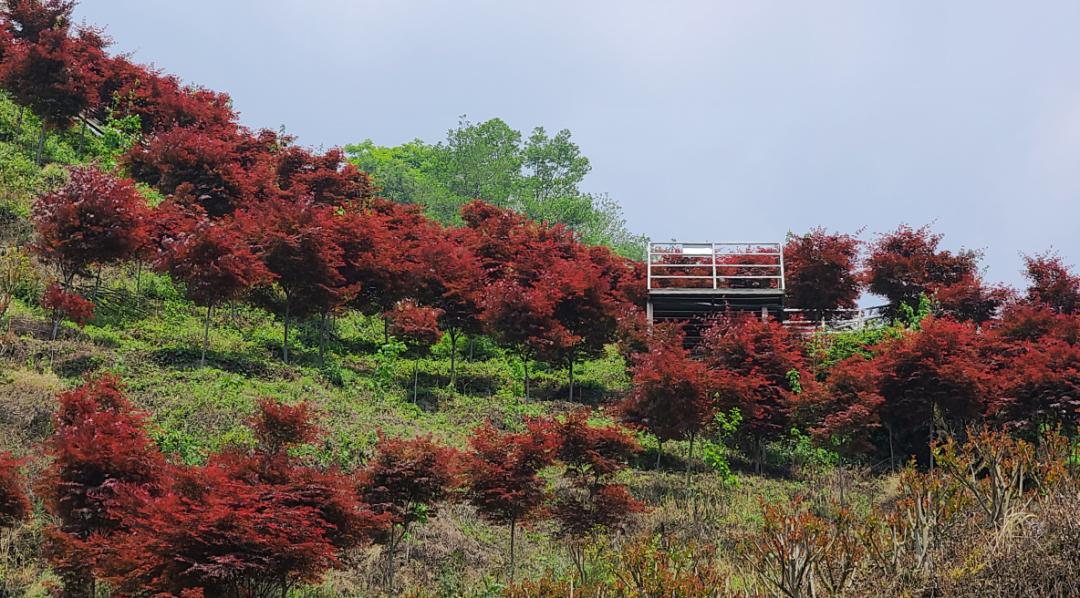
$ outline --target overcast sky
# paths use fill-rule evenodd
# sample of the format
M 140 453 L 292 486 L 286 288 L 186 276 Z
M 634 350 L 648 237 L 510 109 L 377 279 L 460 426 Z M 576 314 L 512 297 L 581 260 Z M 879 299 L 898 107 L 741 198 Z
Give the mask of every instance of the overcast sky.
M 1020 253 L 1055 248 L 1076 264 L 1080 255 L 1080 2 L 913 1 L 813 2 L 720 1 L 456 0 L 82 0 L 77 17 L 106 29 L 120 50 L 193 82 L 230 93 L 246 125 L 287 129 L 307 145 L 330 147 L 369 138 L 388 146 L 416 138 L 435 142 L 465 113 L 473 122 L 499 116 L 519 130 L 569 128 L 594 166 L 585 189 L 609 193 L 623 205 L 631 228 L 655 239 L 780 241 L 785 233 L 820 225 L 847 232 L 865 228 L 865 238 L 903 223 L 935 225 L 948 247 L 984 249 L 989 278 L 1019 285 Z

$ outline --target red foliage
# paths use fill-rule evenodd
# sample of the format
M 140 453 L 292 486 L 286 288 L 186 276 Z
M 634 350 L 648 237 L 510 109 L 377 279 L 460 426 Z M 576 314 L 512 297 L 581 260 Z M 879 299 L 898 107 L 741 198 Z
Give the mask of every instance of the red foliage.
M 25 460 L 14 457 L 10 452 L 0 452 L 0 528 L 25 519 L 32 513 L 32 507 L 24 487 L 25 481 L 20 473 Z
M 318 437 L 319 427 L 311 421 L 312 411 L 309 403 L 301 403 L 293 405 L 278 402 L 272 399 L 266 398 L 259 401 L 258 411 L 251 422 L 260 450 L 267 454 L 279 454 L 288 447 L 312 442 Z
M 101 576 L 122 592 L 144 592 L 148 590 L 177 593 L 185 589 L 201 588 L 213 596 L 266 596 L 282 594 L 299 583 L 317 581 L 326 570 L 338 564 L 337 552 L 330 538 L 335 528 L 306 497 L 301 487 L 238 480 L 223 467 L 212 464 L 202 468 L 177 470 L 173 491 L 152 500 L 139 500 L 129 516 L 127 533 L 113 535 L 102 548 Z
M 464 460 L 464 471 L 468 499 L 478 510 L 482 516 L 494 523 L 514 525 L 528 519 L 539 511 L 546 496 L 545 483 L 537 473 L 553 463 L 558 442 L 546 423 L 536 420 L 529 420 L 526 431 L 518 433 L 501 433 L 488 423 L 476 429 L 469 441 L 471 451 Z
M 86 275 L 91 264 L 109 264 L 130 258 L 148 242 L 147 223 L 149 211 L 145 201 L 130 180 L 114 178 L 92 166 L 72 167 L 69 181 L 63 188 L 40 197 L 34 204 L 33 218 L 39 237 L 34 249 L 40 256 L 58 266 L 66 284 L 76 275 Z
M 1010 355 L 1007 366 L 1002 369 L 1001 389 L 991 403 L 989 411 L 992 416 L 1009 426 L 1037 434 L 1041 425 L 1060 426 L 1065 430 L 1072 430 L 1076 428 L 1080 411 L 1080 347 L 1055 338 L 1045 338 L 1035 343 L 1022 343 L 1019 350 Z
M 411 300 L 402 300 L 393 309 L 385 315 L 391 334 L 405 342 L 415 352 L 425 351 L 440 340 L 442 333 L 438 325 L 440 310 L 433 308 L 421 306 Z
M 445 499 L 454 486 L 458 456 L 453 449 L 436 444 L 430 437 L 409 439 L 387 438 L 380 434 L 375 456 L 359 474 L 358 483 L 363 501 L 370 505 L 374 512 L 388 514 L 392 524 L 400 527 L 403 535 L 408 526 L 424 516 L 433 516 L 436 512 L 437 503 Z M 396 537 L 390 536 L 382 539 L 388 544 L 393 544 Z
M 75 0 L 7 0 L 0 12 L 0 18 L 8 31 L 17 39 L 35 44 L 42 33 L 52 30 L 67 31 L 70 25 L 72 13 L 76 4 Z
M 165 238 L 159 240 L 160 247 L 157 258 L 157 266 L 170 274 L 173 279 L 184 283 L 186 297 L 200 305 L 213 306 L 237 298 L 249 288 L 268 282 L 270 274 L 266 267 L 247 241 L 242 230 L 231 220 L 212 221 L 204 219 L 188 218 L 173 222 Z
M 48 125 L 55 128 L 67 127 L 80 113 L 99 104 L 98 90 L 104 79 L 107 59 L 104 49 L 108 42 L 97 32 L 90 29 L 81 29 L 75 37 L 70 36 L 66 26 L 58 29 L 47 29 L 38 33 L 36 41 L 20 43 L 20 51 L 13 54 L 6 67 L 5 82 L 16 102 L 29 108 Z
M 627 460 L 640 451 L 640 447 L 635 437 L 625 429 L 617 426 L 593 426 L 588 423 L 590 412 L 586 407 L 569 413 L 562 421 L 555 422 L 552 430 L 559 442 L 557 456 L 570 470 L 574 477 L 591 478 L 598 481 L 623 469 Z
M 1009 290 L 1002 286 L 986 287 L 978 275 L 968 272 L 956 283 L 939 288 L 935 293 L 936 313 L 940 316 L 948 317 L 960 321 L 971 321 L 979 324 L 993 320 L 1010 295 Z
M 1003 311 L 999 320 L 994 323 L 994 330 L 1002 338 L 1008 341 L 1034 341 L 1049 336 L 1074 344 L 1080 341 L 1080 317 L 1058 313 L 1043 303 L 1015 302 L 1007 305 Z
M 800 385 L 807 386 L 813 385 L 812 377 L 804 374 L 807 370 L 799 339 L 775 319 L 765 321 L 748 313 L 717 319 L 703 334 L 701 346 L 703 358 L 710 370 L 720 409 L 738 408 L 742 414 L 745 428 L 757 442 L 788 433 L 791 412 L 797 400 L 796 391 L 788 377 L 799 374 Z
M 145 432 L 143 415 L 132 410 L 116 378 L 107 376 L 87 381 L 82 387 L 58 395 L 59 408 L 54 420 L 54 433 L 46 445 L 52 461 L 39 480 L 37 492 L 58 524 L 47 528 L 46 556 L 63 578 L 67 589 L 73 593 L 88 583 L 90 568 L 96 564 L 89 542 L 92 537 L 104 538 L 123 529 L 125 521 L 121 506 L 122 488 L 134 488 L 147 495 L 159 494 L 167 465 Z
M 270 147 L 276 140 L 256 138 L 233 127 L 211 130 L 196 126 L 171 128 L 132 148 L 122 160 L 132 177 L 141 182 L 152 186 L 182 205 L 199 205 L 211 218 L 219 218 L 251 203 L 274 195 Z
M 326 316 L 342 308 L 359 291 L 359 284 L 350 282 L 343 273 L 346 267 L 344 256 L 342 229 L 338 226 L 336 212 L 332 207 L 315 204 L 308 200 L 275 199 L 265 202 L 256 210 L 245 211 L 237 216 L 245 230 L 249 231 L 249 242 L 260 248 L 264 263 L 284 295 L 283 314 L 284 319 L 283 358 L 288 362 L 288 337 L 291 318 L 305 318 L 315 315 Z
M 657 324 L 648 342 L 649 351 L 640 355 L 633 367 L 633 387 L 629 395 L 619 406 L 619 411 L 624 422 L 648 431 L 662 441 L 696 437 L 712 420 L 715 413 L 715 406 L 709 394 L 709 374 L 703 362 L 692 359 L 684 345 L 684 334 L 676 325 Z
M 894 452 L 902 459 L 914 454 L 922 458 L 927 457 L 927 448 L 938 421 L 952 431 L 963 430 L 965 425 L 982 414 L 993 387 L 993 379 L 989 370 L 988 360 L 983 353 L 984 343 L 972 325 L 941 319 L 923 321 L 922 330 L 911 332 L 882 346 L 876 359 L 880 376 L 880 393 L 885 400 L 881 412 L 882 422 L 891 435 Z
M 580 540 L 600 530 L 620 530 L 634 514 L 644 510 L 643 505 L 632 497 L 624 485 L 612 481 L 612 476 L 625 467 L 625 461 L 641 450 L 636 439 L 624 429 L 614 426 L 595 427 L 588 424 L 589 409 L 580 409 L 568 415 L 561 421 L 555 422 L 552 430 L 558 439 L 558 459 L 565 464 L 571 485 L 561 491 L 555 501 L 553 513 L 560 524 L 560 535 Z
M 1038 255 L 1025 257 L 1025 276 L 1031 281 L 1027 291 L 1027 296 L 1030 301 L 1047 306 L 1058 313 L 1072 314 L 1080 311 L 1080 276 L 1073 274 L 1069 266 L 1064 263 L 1061 257 L 1051 253 L 1045 253 Z
M 175 76 L 166 75 L 157 69 L 133 63 L 125 55 L 108 58 L 105 81 L 99 91 L 101 103 L 94 115 L 102 122 L 110 116 L 121 118 L 128 116 L 138 116 L 142 132 L 147 135 L 176 127 L 196 126 L 209 130 L 227 130 L 235 126 L 236 116 L 230 106 L 228 95 L 199 88 L 185 88 Z
M 55 321 L 68 320 L 81 327 L 93 319 L 94 311 L 94 303 L 74 293 L 64 291 L 59 285 L 53 284 L 48 287 L 43 296 L 41 302 L 42 307 L 47 310 Z
M 287 406 L 264 399 L 253 422 L 259 443 L 253 453 L 235 449 L 212 458 L 207 466 L 175 469 L 164 492 L 150 494 L 125 486 L 123 531 L 96 540 L 92 546 L 100 555 L 97 568 L 101 577 L 123 592 L 157 591 L 174 593 L 199 588 L 214 596 L 251 596 L 280 595 L 300 583 L 315 581 L 328 569 L 338 565 L 341 552 L 358 546 L 384 531 L 386 517 L 376 516 L 359 500 L 348 477 L 335 470 L 323 471 L 300 464 L 287 450 L 297 444 L 314 440 L 316 430 L 307 405 Z
M 808 394 L 807 400 L 800 401 L 800 419 L 811 422 L 810 432 L 822 445 L 835 447 L 849 455 L 867 454 L 873 450 L 873 435 L 881 427 L 880 412 L 884 399 L 879 392 L 879 374 L 874 361 L 856 355 L 837 363 L 828 373 L 828 377 L 823 386 Z
M 354 165 L 345 161 L 343 152 L 339 149 L 332 149 L 321 155 L 317 155 L 300 147 L 292 146 L 280 151 L 277 157 L 277 183 L 280 189 L 293 197 L 311 197 L 315 203 L 336 206 L 356 205 L 374 196 L 374 190 L 369 177 Z
M 881 236 L 871 244 L 865 276 L 869 292 L 885 297 L 895 304 L 917 305 L 920 295 L 930 296 L 940 289 L 960 282 L 967 276 L 976 276 L 978 254 L 971 251 L 956 253 L 938 249 L 942 236 L 931 232 L 928 226 L 915 229 L 903 224 L 896 231 Z
M 824 318 L 829 310 L 855 308 L 861 289 L 857 268 L 861 242 L 853 236 L 828 232 L 823 228 L 815 228 L 801 237 L 790 233 L 784 251 L 785 277 L 786 288 L 785 301 L 787 306 L 807 310 L 813 314 L 814 319 Z
M 518 214 L 476 201 L 463 206 L 462 214 L 467 226 L 462 238 L 477 257 L 491 282 L 483 297 L 483 320 L 492 334 L 505 346 L 515 348 L 527 362 L 531 358 L 565 363 L 570 366 L 580 358 L 597 355 L 614 336 L 621 304 L 627 300 L 629 294 L 640 295 L 632 287 L 633 270 L 616 265 L 614 257 L 601 251 L 593 252 L 576 242 L 571 232 L 561 226 L 549 226 L 531 221 Z

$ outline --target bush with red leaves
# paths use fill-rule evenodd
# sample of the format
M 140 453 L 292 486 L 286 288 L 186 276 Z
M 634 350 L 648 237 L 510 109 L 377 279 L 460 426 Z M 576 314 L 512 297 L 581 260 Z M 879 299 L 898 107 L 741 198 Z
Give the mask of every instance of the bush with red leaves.
M 657 463 L 661 460 L 663 443 L 669 440 L 684 439 L 693 440 L 711 423 L 716 412 L 716 406 L 710 395 L 710 375 L 704 363 L 692 358 L 685 347 L 684 334 L 679 326 L 668 324 L 657 324 L 648 341 L 649 351 L 640 355 L 632 368 L 633 386 L 629 396 L 617 407 L 623 422 L 651 433 L 659 440 Z
M 812 376 L 806 375 L 807 369 L 800 340 L 780 323 L 774 320 L 764 320 L 749 314 L 719 318 L 704 332 L 701 347 L 703 360 L 708 365 L 720 410 L 739 409 L 743 418 L 744 430 L 752 440 L 756 464 L 760 466 L 765 441 L 786 435 L 790 427 L 792 411 L 795 407 L 800 392 L 814 384 Z
M 921 295 L 933 296 L 939 289 L 961 282 L 965 277 L 977 274 L 978 253 L 970 251 L 955 253 L 938 249 L 943 235 L 932 233 L 928 227 L 914 229 L 904 224 L 895 231 L 880 236 L 870 246 L 870 254 L 866 261 L 865 281 L 870 292 L 885 297 L 895 305 L 903 304 L 913 307 L 917 306 Z
M 48 287 L 43 296 L 41 302 L 42 307 L 50 313 L 53 321 L 69 320 L 79 326 L 83 326 L 94 318 L 94 303 L 74 293 L 64 291 L 57 283 Z
M 45 555 L 64 581 L 65 589 L 72 595 L 79 595 L 93 585 L 92 569 L 99 563 L 95 544 L 124 529 L 125 515 L 122 498 L 129 488 L 148 496 L 160 495 L 167 466 L 161 454 L 145 432 L 145 417 L 131 407 L 117 378 L 106 376 L 89 380 L 81 387 L 58 395 L 59 408 L 54 418 L 54 432 L 46 446 L 52 461 L 39 480 L 36 491 L 58 523 L 46 528 Z
M 463 469 L 467 498 L 484 518 L 495 524 L 509 525 L 510 531 L 510 576 L 513 577 L 515 568 L 515 539 L 517 526 L 539 513 L 547 496 L 544 480 L 539 475 L 540 471 L 553 463 L 558 445 L 548 423 L 538 420 L 528 420 L 525 432 L 499 432 L 490 423 L 477 428 L 469 440 L 470 450 L 464 460 Z
M 790 307 L 806 310 L 815 321 L 833 314 L 833 310 L 854 308 L 861 291 L 861 286 L 857 270 L 861 242 L 853 236 L 828 232 L 823 228 L 815 228 L 803 236 L 790 234 L 784 249 L 785 283 L 785 304 Z
M 408 439 L 388 438 L 380 435 L 375 456 L 359 474 L 358 484 L 362 500 L 371 506 L 375 513 L 389 515 L 390 523 L 385 534 L 375 539 L 386 547 L 388 590 L 394 591 L 394 561 L 398 547 L 414 523 L 422 522 L 436 515 L 438 503 L 446 498 L 455 485 L 459 455 L 452 449 L 436 444 L 430 437 Z
M 1080 311 L 1080 276 L 1073 274 L 1069 266 L 1065 264 L 1060 256 L 1048 252 L 1032 256 L 1025 256 L 1025 275 L 1030 282 L 1027 292 L 1029 301 L 1046 306 L 1058 313 L 1071 314 Z
M 901 461 L 914 454 L 924 463 L 929 456 L 928 446 L 938 433 L 961 430 L 983 413 L 994 389 L 995 380 L 985 350 L 987 345 L 973 325 L 942 319 L 929 319 L 922 322 L 922 330 L 912 331 L 879 347 L 876 361 L 880 377 L 879 391 L 884 401 L 881 411 L 882 423 L 889 435 L 889 454 Z
M 32 513 L 32 507 L 25 489 L 25 481 L 19 471 L 25 463 L 23 459 L 16 458 L 9 452 L 0 452 L 0 527 L 7 526 L 25 519 Z
M 89 266 L 116 263 L 130 258 L 148 242 L 147 224 L 150 213 L 145 200 L 136 189 L 132 181 L 111 176 L 92 166 L 77 166 L 70 169 L 69 182 L 59 190 L 43 195 L 34 202 L 33 219 L 39 237 L 34 247 L 38 255 L 57 266 L 60 271 L 65 287 L 69 287 L 74 275 L 89 275 Z
M 601 532 L 622 531 L 629 520 L 644 509 L 643 505 L 631 496 L 626 486 L 614 481 L 614 476 L 626 466 L 626 461 L 639 452 L 640 448 L 634 436 L 624 429 L 616 426 L 594 426 L 589 424 L 589 409 L 580 409 L 569 414 L 563 420 L 554 422 L 552 430 L 558 441 L 557 457 L 565 466 L 569 484 L 556 495 L 553 513 L 560 526 L 560 535 L 571 540 L 570 547 L 578 567 L 583 567 L 583 542 Z

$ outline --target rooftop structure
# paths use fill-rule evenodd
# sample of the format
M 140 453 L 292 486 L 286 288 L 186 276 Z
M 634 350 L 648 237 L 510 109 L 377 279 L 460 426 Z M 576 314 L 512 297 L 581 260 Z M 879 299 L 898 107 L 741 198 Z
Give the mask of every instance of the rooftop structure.
M 650 323 L 661 321 L 689 321 L 687 328 L 688 341 L 695 342 L 699 331 L 693 323 L 722 312 L 731 311 L 751 311 L 780 319 L 784 319 L 784 265 L 783 246 L 779 243 L 649 242 L 647 253 L 647 278 L 648 298 L 647 315 Z

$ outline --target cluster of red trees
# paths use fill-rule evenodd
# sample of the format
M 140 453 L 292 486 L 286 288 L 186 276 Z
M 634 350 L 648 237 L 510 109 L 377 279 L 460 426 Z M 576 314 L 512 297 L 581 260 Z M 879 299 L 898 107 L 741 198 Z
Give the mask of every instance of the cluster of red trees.
M 813 319 L 829 318 L 838 309 L 852 309 L 864 290 L 886 298 L 895 311 L 900 305 L 917 306 L 922 295 L 934 300 L 938 314 L 978 323 L 991 319 L 1010 297 L 1009 290 L 1000 286 L 987 286 L 979 274 L 978 252 L 973 251 L 952 252 L 940 248 L 941 235 L 933 233 L 928 227 L 914 228 L 905 225 L 866 244 L 853 236 L 829 232 L 818 227 L 803 236 L 790 235 L 784 251 L 787 306 L 806 310 Z
M 312 582 L 339 563 L 348 550 L 374 543 L 384 547 L 390 589 L 398 546 L 410 527 L 436 515 L 439 504 L 449 500 L 466 500 L 490 521 L 511 526 L 510 568 L 513 572 L 513 535 L 518 525 L 550 513 L 573 549 L 595 533 L 619 530 L 642 507 L 613 477 L 638 449 L 635 439 L 621 428 L 590 425 L 587 412 L 572 413 L 561 419 L 528 420 L 524 431 L 501 431 L 488 424 L 476 430 L 465 452 L 439 445 L 430 438 L 399 439 L 380 437 L 373 456 L 356 472 L 322 467 L 297 455 L 296 446 L 316 441 L 319 431 L 307 404 L 287 405 L 264 399 L 251 422 L 254 440 L 250 446 L 232 446 L 198 466 L 170 463 L 147 435 L 145 416 L 133 408 L 114 377 L 100 377 L 61 395 L 48 448 L 51 462 L 33 486 L 52 518 L 46 530 L 45 554 L 63 581 L 66 595 L 92 595 L 94 584 L 105 580 L 115 592 L 177 596 L 278 596 L 300 583 Z M 22 461 L 0 453 L 0 526 L 28 517 L 32 509 L 20 470 Z M 563 467 L 566 482 L 553 492 L 540 471 L 557 464 Z
M 710 428 L 719 412 L 738 407 L 744 419 L 742 433 L 759 464 L 764 442 L 783 438 L 793 426 L 809 431 L 826 445 L 854 455 L 887 457 L 895 462 L 913 455 L 926 459 L 930 442 L 946 433 L 959 434 L 971 423 L 988 423 L 1032 435 L 1045 425 L 1074 431 L 1080 421 L 1080 279 L 1054 255 L 1028 257 L 1025 272 L 1031 284 L 1025 294 L 1010 297 L 986 319 L 962 318 L 948 311 L 891 334 L 868 336 L 864 345 L 831 349 L 809 344 L 781 324 L 746 315 L 717 319 L 707 328 L 693 358 L 685 347 L 678 327 L 659 327 L 650 337 L 645 351 L 633 358 L 634 389 L 619 408 L 625 421 L 649 430 L 661 441 L 681 439 L 692 441 Z M 914 280 L 899 265 L 892 270 L 894 280 Z M 831 354 L 840 361 L 827 363 Z
M 292 139 L 269 131 L 252 132 L 239 125 L 226 96 L 183 86 L 174 78 L 105 54 L 102 36 L 84 29 L 71 32 L 71 0 L 16 0 L 0 14 L 3 87 L 16 90 L 14 99 L 58 127 L 96 111 L 138 116 L 146 137 L 120 159 L 126 179 L 88 167 L 73 168 L 67 186 L 41 198 L 34 207 L 38 254 L 58 268 L 61 292 L 70 293 L 73 280 L 105 265 L 132 259 L 148 260 L 183 284 L 189 298 L 206 309 L 207 327 L 214 307 L 257 293 L 259 303 L 282 315 L 285 324 L 281 355 L 288 361 L 290 327 L 298 320 L 317 318 L 322 322 L 347 309 L 387 315 L 395 332 L 419 352 L 446 333 L 451 341 L 453 361 L 461 334 L 485 332 L 519 353 L 526 364 L 526 387 L 530 359 L 557 363 L 571 368 L 570 391 L 573 395 L 572 364 L 596 354 L 613 339 L 619 317 L 633 312 L 642 291 L 640 267 L 605 248 L 585 247 L 567 229 L 532 222 L 516 214 L 476 202 L 463 208 L 464 228 L 448 228 L 424 217 L 417 208 L 378 199 L 367 175 L 345 161 L 339 149 L 318 154 L 292 144 Z M 53 298 L 53 316 L 81 320 L 86 313 Z M 149 184 L 166 198 L 151 210 L 134 183 Z M 54 61 L 38 60 L 49 39 L 64 50 Z M 56 94 L 72 95 L 58 105 Z M 60 89 L 46 81 L 66 81 Z

